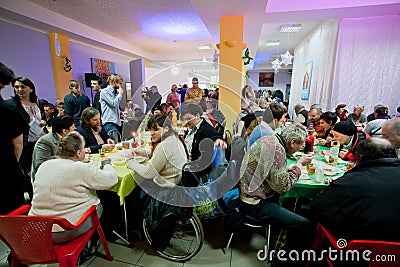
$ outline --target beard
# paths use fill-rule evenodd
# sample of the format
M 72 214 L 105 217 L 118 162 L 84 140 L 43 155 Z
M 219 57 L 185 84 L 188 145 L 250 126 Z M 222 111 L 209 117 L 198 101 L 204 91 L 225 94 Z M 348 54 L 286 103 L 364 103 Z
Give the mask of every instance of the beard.
M 90 126 L 93 131 L 96 132 L 101 132 L 102 128 L 101 125 L 93 125 L 95 126 Z

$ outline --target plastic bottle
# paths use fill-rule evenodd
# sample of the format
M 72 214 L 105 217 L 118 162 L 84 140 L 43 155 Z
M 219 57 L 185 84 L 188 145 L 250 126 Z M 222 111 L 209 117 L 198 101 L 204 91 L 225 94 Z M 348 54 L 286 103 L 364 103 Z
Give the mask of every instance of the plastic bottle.
M 175 110 L 172 112 L 172 119 L 171 117 L 172 127 L 175 131 L 177 127 L 177 114 Z
M 304 152 L 306 154 L 310 153 L 308 152 L 313 152 L 314 142 L 314 137 L 311 132 L 307 137 L 305 141 Z
M 330 153 L 329 162 L 330 165 L 336 166 L 338 161 L 338 157 L 340 145 L 337 141 L 332 141 L 332 145 L 330 149 Z
M 318 165 L 316 169 L 315 176 L 315 182 L 319 182 L 318 183 L 322 182 L 323 178 L 324 178 L 323 169 Z

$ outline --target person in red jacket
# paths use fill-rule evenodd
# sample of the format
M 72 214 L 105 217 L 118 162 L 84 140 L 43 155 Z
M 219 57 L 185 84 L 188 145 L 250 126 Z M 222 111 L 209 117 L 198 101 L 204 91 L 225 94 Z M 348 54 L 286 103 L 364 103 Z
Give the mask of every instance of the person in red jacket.
M 340 145 L 339 157 L 345 160 L 355 162 L 355 152 L 357 147 L 360 142 L 366 139 L 365 133 L 357 131 L 357 127 L 352 122 L 348 121 L 340 121 L 334 125 L 332 130 L 333 136 L 333 140 L 338 141 Z

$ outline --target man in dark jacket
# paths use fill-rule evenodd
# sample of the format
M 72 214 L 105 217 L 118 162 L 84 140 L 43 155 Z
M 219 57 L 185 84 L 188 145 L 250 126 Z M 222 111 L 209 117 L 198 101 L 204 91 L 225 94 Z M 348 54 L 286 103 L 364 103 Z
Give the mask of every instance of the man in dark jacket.
M 98 153 L 101 147 L 107 151 L 111 151 L 115 148 L 115 144 L 113 140 L 106 134 L 104 129 L 101 125 L 100 120 L 100 112 L 96 109 L 92 107 L 89 107 L 82 111 L 81 123 L 76 129 L 83 137 L 85 141 L 85 147 L 88 153 Z
M 226 150 L 227 144 L 222 140 L 222 136 L 207 122 L 202 117 L 203 111 L 199 105 L 190 103 L 183 108 L 181 118 L 185 125 L 189 130 L 185 137 L 185 141 L 192 163 L 195 161 L 196 167 L 196 175 L 200 176 L 211 171 L 214 151 L 214 145 L 221 146 Z
M 311 210 L 318 222 L 325 226 L 336 238 L 345 238 L 347 241 L 357 239 L 395 241 L 400 242 L 400 207 L 398 204 L 400 201 L 400 160 L 397 159 L 394 147 L 389 141 L 379 138 L 370 138 L 359 144 L 356 153 L 357 165 L 343 176 L 332 183 L 314 199 L 311 205 Z
M 101 116 L 101 112 L 100 95 L 102 83 L 102 79 L 96 75 L 94 76 L 92 76 L 90 80 L 91 80 L 91 86 L 92 90 L 96 92 L 92 105 L 92 106 L 98 110 L 99 110 Z
M 161 95 L 158 91 L 158 90 L 157 86 L 153 85 L 154 86 L 151 86 L 149 91 L 142 95 L 146 104 L 146 115 L 150 109 L 152 111 L 157 107 L 161 105 L 162 96 Z

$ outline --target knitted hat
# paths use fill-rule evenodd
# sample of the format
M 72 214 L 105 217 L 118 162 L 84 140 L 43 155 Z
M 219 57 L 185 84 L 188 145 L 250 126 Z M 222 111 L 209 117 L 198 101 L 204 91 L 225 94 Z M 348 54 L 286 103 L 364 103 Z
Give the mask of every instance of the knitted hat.
M 353 122 L 347 121 L 341 121 L 337 123 L 336 123 L 333 128 L 333 131 L 335 131 L 348 136 L 352 136 L 357 133 L 357 129 Z

